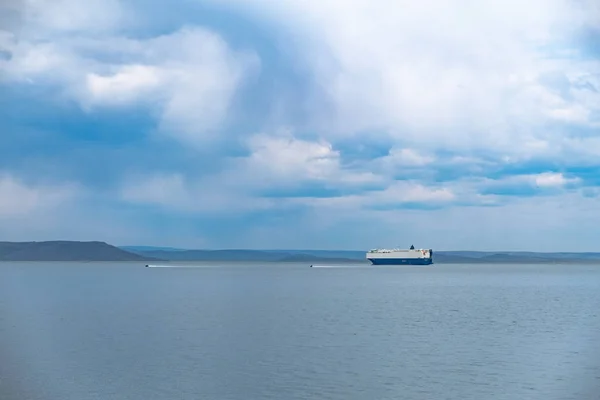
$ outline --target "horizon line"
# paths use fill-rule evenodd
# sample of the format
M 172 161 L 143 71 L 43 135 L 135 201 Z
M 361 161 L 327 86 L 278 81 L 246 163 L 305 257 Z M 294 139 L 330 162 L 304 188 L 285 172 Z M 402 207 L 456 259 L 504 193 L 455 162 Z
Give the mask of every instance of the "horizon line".
M 48 240 L 38 240 L 18 241 L 0 240 L 0 243 L 41 243 L 60 242 L 83 243 L 102 243 L 122 249 L 127 248 L 144 248 L 153 249 L 159 251 L 251 251 L 279 251 L 283 252 L 288 251 L 314 251 L 337 252 L 365 252 L 374 248 L 356 249 L 330 249 L 308 248 L 246 248 L 240 247 L 202 248 L 182 247 L 155 245 L 123 245 L 113 244 L 107 241 L 101 240 L 83 240 L 61 239 L 52 239 Z M 459 250 L 441 249 L 437 250 L 430 247 L 434 252 L 462 252 L 485 253 L 523 253 L 556 254 L 565 253 L 580 254 L 591 253 L 600 254 L 600 249 L 594 250 L 557 250 L 553 251 L 527 250 L 467 250 L 463 249 Z M 378 247 L 385 248 L 391 249 L 400 247 Z

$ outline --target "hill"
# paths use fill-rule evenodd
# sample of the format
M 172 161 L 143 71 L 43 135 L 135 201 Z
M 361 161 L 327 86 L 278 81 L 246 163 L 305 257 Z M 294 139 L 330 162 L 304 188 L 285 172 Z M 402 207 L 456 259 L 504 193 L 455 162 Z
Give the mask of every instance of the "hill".
M 0 242 L 0 261 L 155 261 L 155 258 L 150 257 L 126 251 L 117 247 L 108 244 L 104 242 L 93 241 L 89 242 L 65 241 L 45 241 L 43 242 Z

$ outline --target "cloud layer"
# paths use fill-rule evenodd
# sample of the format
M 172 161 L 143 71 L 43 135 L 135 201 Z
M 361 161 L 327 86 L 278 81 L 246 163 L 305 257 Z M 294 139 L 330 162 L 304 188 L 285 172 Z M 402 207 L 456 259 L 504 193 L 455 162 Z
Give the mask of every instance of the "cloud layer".
M 82 218 L 94 222 L 93 208 L 108 218 L 119 216 L 125 235 L 104 234 L 98 239 L 224 247 L 372 247 L 419 239 L 424 247 L 458 247 L 457 237 L 468 241 L 468 248 L 550 248 L 564 245 L 586 248 L 594 243 L 569 237 L 577 223 L 593 236 L 595 216 L 600 148 L 600 55 L 590 43 L 599 38 L 600 9 L 592 1 L 538 0 L 526 3 L 484 1 L 473 5 L 458 0 L 403 2 L 352 0 L 266 2 L 245 0 L 174 2 L 168 10 L 157 3 L 112 0 L 90 2 L 30 0 L 8 4 L 12 16 L 0 30 L 0 98 L 7 121 L 2 140 L 5 149 L 0 190 L 12 194 L 0 202 L 0 215 L 7 220 L 37 212 L 41 197 L 47 214 L 84 192 L 77 204 Z M 86 235 L 74 225 L 64 235 Z M 41 186 L 28 186 L 22 182 L 33 179 Z

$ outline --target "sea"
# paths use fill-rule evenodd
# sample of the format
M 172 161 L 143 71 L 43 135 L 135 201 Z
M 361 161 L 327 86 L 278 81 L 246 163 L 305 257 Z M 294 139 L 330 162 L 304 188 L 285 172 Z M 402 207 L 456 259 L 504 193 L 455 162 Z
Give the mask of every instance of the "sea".
M 182 267 L 146 268 L 140 263 L 0 263 L 0 400 L 145 400 L 352 399 L 569 400 L 600 400 L 600 265 L 446 265 L 382 267 L 339 265 L 310 267 L 306 264 L 246 263 L 190 263 Z

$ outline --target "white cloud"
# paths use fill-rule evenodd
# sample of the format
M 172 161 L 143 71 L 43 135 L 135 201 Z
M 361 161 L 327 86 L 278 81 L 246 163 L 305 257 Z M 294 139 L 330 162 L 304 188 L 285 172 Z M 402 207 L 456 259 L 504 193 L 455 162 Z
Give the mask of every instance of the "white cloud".
M 380 194 L 377 195 L 388 202 L 392 202 L 396 201 L 414 203 L 426 203 L 449 202 L 455 199 L 455 195 L 449 188 L 428 188 L 419 184 L 408 184 L 404 182 L 398 182 L 388 188 Z
M 0 80 L 11 81 L 36 85 L 42 84 L 49 84 L 58 85 L 60 91 L 64 91 L 63 87 L 74 86 L 77 78 L 83 70 L 90 67 L 90 61 L 80 58 L 69 49 L 52 42 L 32 42 L 22 41 L 14 35 L 6 33 L 5 47 L 11 55 L 9 59 L 0 64 L 1 68 Z
M 222 171 L 211 175 L 186 177 L 180 174 L 150 174 L 146 176 L 127 177 L 120 189 L 120 197 L 129 202 L 143 204 L 153 204 L 164 208 L 192 212 L 224 211 L 230 213 L 289 206 L 295 203 L 284 198 L 273 199 L 261 196 L 262 191 L 299 188 L 306 184 L 319 184 L 331 189 L 351 187 L 361 188 L 367 185 L 384 183 L 385 177 L 370 172 L 347 170 L 341 163 L 340 154 L 327 141 L 312 141 L 299 139 L 288 133 L 274 135 L 258 134 L 249 136 L 247 143 L 250 153 L 247 157 L 231 158 Z
M 536 198 L 519 198 L 500 207 L 457 207 L 432 210 L 396 210 L 373 212 L 364 211 L 354 212 L 355 218 L 361 216 L 371 222 L 364 225 L 365 233 L 351 237 L 352 244 L 348 247 L 365 248 L 386 245 L 394 245 L 398 243 L 422 243 L 426 246 L 441 250 L 476 249 L 485 250 L 564 251 L 589 251 L 594 248 L 594 237 L 598 235 L 599 211 L 597 199 L 585 199 L 577 193 L 572 193 L 545 198 L 543 202 Z M 410 226 L 410 230 L 398 229 L 399 226 Z
M 44 212 L 51 212 L 55 209 L 70 201 L 77 195 L 78 191 L 76 187 L 70 184 L 64 185 L 41 185 L 37 186 L 33 185 L 28 185 L 12 175 L 3 171 L 0 175 L 0 219 L 18 219 L 22 218 L 27 219 Z
M 27 30 L 29 26 L 50 31 L 58 31 L 67 33 L 80 32 L 86 32 L 109 31 L 117 28 L 126 21 L 127 11 L 119 0 L 87 0 L 83 1 L 75 0 L 23 0 L 24 23 Z
M 570 184 L 575 184 L 580 182 L 580 179 L 576 177 L 572 178 L 565 177 L 565 175 L 561 173 L 551 172 L 542 172 L 544 173 L 520 175 L 514 175 L 499 181 L 506 183 L 512 182 L 513 183 L 525 183 L 540 188 L 562 188 Z
M 251 137 L 248 141 L 249 148 L 252 153 L 247 161 L 251 166 L 264 172 L 287 179 L 294 177 L 298 179 L 309 179 L 322 180 L 328 178 L 339 171 L 339 152 L 333 150 L 331 144 L 323 141 L 317 142 L 311 142 L 297 139 L 290 135 L 276 137 L 260 134 Z
M 166 175 L 166 173 L 145 178 L 136 181 L 132 180 L 125 185 L 122 190 L 121 196 L 125 201 L 150 204 L 167 205 L 177 208 L 181 207 L 186 208 L 190 206 L 191 198 L 183 178 L 181 175 L 177 174 Z
M 523 188 L 550 193 L 569 206 L 577 205 L 580 179 L 556 172 L 534 173 L 493 180 L 485 177 L 492 167 L 499 175 L 510 164 L 553 159 L 579 165 L 597 165 L 600 143 L 593 129 L 600 127 L 600 62 L 585 60 L 579 51 L 561 48 L 560 43 L 583 25 L 593 23 L 599 9 L 576 9 L 570 0 L 496 1 L 467 2 L 461 1 L 313 0 L 274 2 L 223 0 L 215 3 L 275 24 L 298 68 L 309 81 L 298 96 L 304 111 L 280 110 L 289 104 L 275 94 L 281 115 L 264 117 L 265 132 L 272 132 L 271 121 L 306 116 L 291 132 L 312 132 L 318 139 L 291 133 L 248 134 L 239 141 L 247 146 L 249 156 L 218 160 L 225 167 L 216 173 L 157 173 L 150 167 L 147 175 L 126 178 L 118 191 L 119 199 L 136 204 L 146 204 L 186 213 L 235 213 L 300 206 L 321 223 L 337 224 L 345 218 L 364 218 L 364 225 L 386 226 L 390 233 L 404 222 L 426 235 L 433 226 L 462 226 L 473 219 L 486 232 L 486 220 L 507 228 L 501 232 L 543 219 L 527 214 L 522 225 L 503 222 L 504 213 L 476 206 L 502 204 L 515 218 L 536 208 L 535 200 L 523 204 L 516 196 L 485 195 L 502 189 Z M 0 79 L 51 88 L 53 98 L 75 100 L 89 113 L 104 108 L 146 107 L 157 118 L 157 131 L 212 153 L 210 139 L 228 134 L 221 129 L 229 122 L 240 126 L 231 105 L 249 76 L 262 65 L 255 53 L 236 50 L 215 33 L 192 25 L 158 37 L 128 37 L 137 18 L 120 1 L 27 0 L 23 9 L 23 30 L 0 33 L 0 49 L 11 57 L 0 56 Z M 0 216 L 27 215 L 70 199 L 70 188 L 29 186 L 9 175 L 0 184 Z M 336 145 L 349 137 L 359 143 L 363 132 L 391 139 L 391 153 L 374 161 L 350 161 Z M 341 197 L 294 197 L 268 198 L 265 193 L 299 196 L 307 188 L 329 193 L 355 193 Z M 445 211 L 405 211 L 398 208 L 413 206 L 448 206 Z M 395 181 L 404 172 L 414 180 Z M 444 169 L 459 168 L 462 174 Z M 580 132 L 567 130 L 576 125 Z
M 90 241 L 100 240 L 119 245 L 135 243 L 153 243 L 164 245 L 169 242 L 172 233 L 163 231 L 158 236 L 152 229 L 152 221 L 145 216 L 136 218 L 137 213 L 119 208 L 111 208 L 111 202 L 106 202 L 103 192 L 96 192 L 90 197 L 88 189 L 74 183 L 46 184 L 36 184 L 28 183 L 8 172 L 0 172 L 0 236 L 4 240 L 21 241 L 68 240 Z M 203 241 L 195 231 L 186 231 L 186 227 L 179 227 L 177 233 L 183 236 L 177 238 L 179 244 L 185 243 L 191 246 L 196 246 Z
M 0 67 L 4 69 L 7 61 L 10 57 L 11 50 L 16 46 L 14 34 L 11 33 L 11 32 L 0 29 L 0 52 L 3 52 L 2 57 L 0 57 Z
M 340 152 L 333 149 L 331 144 L 323 140 L 316 142 L 298 139 L 290 135 L 274 136 L 259 134 L 249 138 L 248 143 L 252 155 L 244 162 L 250 169 L 263 175 L 286 180 L 348 180 L 352 181 L 362 179 L 358 176 L 342 174 L 340 163 Z M 364 176 L 362 178 L 369 179 Z
M 260 248 L 308 248 L 365 250 L 376 247 L 411 246 L 433 248 L 434 252 L 443 250 L 532 251 L 594 251 L 597 236 L 600 232 L 600 203 L 594 198 L 584 198 L 575 192 L 546 198 L 542 201 L 537 198 L 521 198 L 498 207 L 477 206 L 430 209 L 370 209 L 340 206 L 332 207 L 321 206 L 312 208 L 294 223 L 292 231 L 288 219 L 269 221 L 259 224 L 250 224 L 235 232 L 236 245 Z
M 471 188 L 472 191 L 493 190 L 501 192 L 508 190 L 508 193 L 518 194 L 518 192 L 526 187 L 545 190 L 557 190 L 559 191 L 571 189 L 577 189 L 582 180 L 577 177 L 566 177 L 563 173 L 551 172 L 541 172 L 543 173 L 512 175 L 498 179 L 480 178 L 469 179 L 462 181 L 455 182 L 455 184 L 462 184 Z M 513 193 L 511 190 L 517 190 Z
M 398 181 L 391 184 L 384 190 L 367 192 L 359 195 L 353 195 L 340 197 L 320 198 L 306 198 L 290 199 L 291 202 L 310 206 L 318 208 L 323 208 L 338 210 L 344 209 L 358 211 L 371 208 L 394 208 L 399 209 L 407 205 L 419 205 L 423 206 L 440 205 L 450 205 L 456 199 L 456 195 L 451 189 L 444 187 L 429 187 L 415 182 L 405 181 Z
M 388 181 L 384 190 L 378 190 L 366 191 L 360 194 L 339 197 L 319 198 L 305 197 L 287 200 L 294 204 L 308 205 L 317 209 L 329 209 L 333 211 L 350 210 L 357 212 L 367 209 L 395 209 L 399 210 L 408 206 L 418 206 L 428 208 L 432 206 L 443 206 L 447 208 L 461 207 L 465 205 L 472 207 L 506 205 L 515 200 L 503 198 L 502 193 L 511 193 L 511 190 L 522 190 L 523 186 L 534 188 L 560 190 L 572 188 L 576 189 L 581 179 L 574 177 L 566 177 L 563 173 L 545 172 L 537 174 L 514 175 L 499 179 L 492 179 L 466 176 L 443 184 L 427 184 L 412 180 Z M 482 194 L 491 192 L 496 194 Z
M 230 215 L 261 210 L 289 209 L 304 206 L 317 209 L 329 209 L 336 212 L 344 210 L 353 210 L 357 212 L 366 208 L 401 208 L 407 205 L 436 206 L 453 204 L 458 198 L 451 188 L 444 187 L 428 187 L 417 182 L 403 181 L 394 182 L 385 189 L 338 197 L 310 197 L 310 192 L 306 192 L 308 197 L 283 197 L 271 198 L 257 196 L 254 191 L 265 188 L 262 175 L 257 176 L 251 181 L 246 180 L 249 175 L 240 175 L 222 185 L 217 185 L 214 178 L 194 180 L 184 178 L 178 174 L 167 175 L 159 174 L 127 180 L 121 187 L 120 196 L 123 200 L 136 204 L 150 204 L 166 210 L 173 210 L 191 214 L 224 213 Z M 273 188 L 280 188 L 286 185 L 277 185 Z
M 591 126 L 591 113 L 600 111 L 600 94 L 592 92 L 565 97 L 553 93 L 553 88 L 540 83 L 540 78 L 552 72 L 565 73 L 572 83 L 577 76 L 590 75 L 600 67 L 598 63 L 548 57 L 545 49 L 552 49 L 572 36 L 576 28 L 593 21 L 588 14 L 593 1 L 579 2 L 580 7 L 568 0 L 535 0 L 525 3 L 514 0 L 502 2 L 487 0 L 474 4 L 461 1 L 408 1 L 390 2 L 386 0 L 319 0 L 276 2 L 259 2 L 251 0 L 231 0 L 217 4 L 229 4 L 232 8 L 275 23 L 293 37 L 298 61 L 312 70 L 316 80 L 314 88 L 330 107 L 325 108 L 328 114 L 312 115 L 313 119 L 323 131 L 345 135 L 360 131 L 377 130 L 390 133 L 403 143 L 428 149 L 491 149 L 500 154 L 518 152 L 523 139 L 542 140 L 547 136 L 543 125 L 550 120 L 574 122 Z
M 260 67 L 260 60 L 253 52 L 234 52 L 221 37 L 209 31 L 197 28 L 189 29 L 184 28 L 176 34 L 157 38 L 150 44 L 156 44 L 156 59 L 165 58 L 163 68 L 168 84 L 164 94 L 165 98 L 160 125 L 161 129 L 188 143 L 203 143 L 205 138 L 215 131 L 229 114 L 231 101 L 246 77 Z
M 421 153 L 413 149 L 405 148 L 400 149 L 394 148 L 390 151 L 390 155 L 387 157 L 393 165 L 402 166 L 424 166 L 433 162 L 435 159 L 433 156 Z
M 309 116 L 318 131 L 331 140 L 331 135 L 377 129 L 390 134 L 403 143 L 401 151 L 425 154 L 441 149 L 491 149 L 501 155 L 522 156 L 526 143 L 553 140 L 543 125 L 550 120 L 593 126 L 592 117 L 600 108 L 600 93 L 570 87 L 568 96 L 561 95 L 539 79 L 550 74 L 563 74 L 568 84 L 595 79 L 593 74 L 600 66 L 597 62 L 547 58 L 541 46 L 552 47 L 573 32 L 573 27 L 592 22 L 592 1 L 578 8 L 568 0 L 535 0 L 524 5 L 513 0 L 503 3 L 487 0 L 474 6 L 458 1 L 391 2 L 383 0 L 328 0 L 290 1 L 282 3 L 245 0 L 218 1 L 220 7 L 233 6 L 235 11 L 271 21 L 291 35 L 298 63 L 310 68 L 314 77 L 314 98 L 332 106 Z M 228 113 L 232 98 L 250 70 L 258 65 L 258 59 L 251 54 L 233 52 L 219 36 L 202 29 L 184 29 L 172 34 L 144 40 L 129 40 L 115 34 L 131 13 L 119 1 L 93 2 L 83 7 L 73 0 L 61 0 L 64 7 L 50 1 L 29 0 L 26 7 L 31 30 L 44 26 L 52 32 L 68 32 L 88 25 L 107 34 L 92 45 L 62 37 L 49 42 L 22 42 L 16 47 L 9 73 L 33 80 L 46 70 L 45 78 L 60 82 L 86 106 L 152 103 L 160 119 L 160 129 L 183 141 L 204 146 L 206 138 L 214 137 Z M 88 57 L 90 49 L 122 55 L 125 61 L 113 64 Z M 400 154 L 398 162 L 403 165 L 416 160 L 411 154 Z M 62 8 L 73 8 L 78 18 L 63 18 Z M 550 147 L 532 149 L 537 156 Z
M 248 139 L 248 147 L 251 152 L 250 156 L 234 167 L 234 174 L 247 175 L 248 179 L 255 179 L 260 176 L 259 181 L 286 186 L 307 181 L 326 182 L 333 184 L 362 184 L 380 181 L 380 177 L 368 172 L 346 170 L 341 166 L 340 152 L 333 149 L 332 145 L 325 140 L 311 141 L 299 139 L 290 134 L 276 135 L 257 134 L 252 136 Z
M 435 155 L 409 148 L 405 148 L 393 147 L 387 156 L 381 157 L 368 164 L 368 167 L 372 170 L 378 171 L 385 176 L 393 176 L 398 173 L 405 171 L 423 170 L 435 162 L 439 163 L 442 160 L 436 160 Z
M 17 34 L 4 32 L 0 37 L 0 44 L 10 55 L 8 60 L 0 59 L 0 79 L 16 81 L 27 84 L 46 85 L 55 91 L 56 99 L 76 99 L 85 110 L 91 112 L 100 107 L 146 106 L 158 119 L 158 131 L 188 144 L 202 146 L 219 135 L 219 128 L 229 114 L 232 101 L 238 89 L 249 75 L 260 67 L 260 60 L 252 51 L 235 51 L 217 34 L 201 27 L 184 26 L 172 33 L 143 39 L 135 39 L 119 34 L 119 20 L 110 8 L 119 2 L 94 3 L 89 8 L 76 6 L 75 11 L 90 12 L 89 17 L 95 20 L 97 16 L 92 11 L 98 7 L 98 17 L 107 21 L 99 21 L 88 30 L 84 29 L 86 17 L 82 16 L 82 26 L 78 22 L 71 26 L 72 14 L 50 2 L 36 1 L 26 7 L 32 25 Z M 78 35 L 64 35 L 63 31 L 83 29 Z M 64 21 L 61 15 L 69 15 Z
M 538 187 L 562 187 L 566 185 L 566 184 L 579 182 L 579 178 L 567 178 L 561 173 L 542 173 L 536 175 L 532 177 Z
M 201 180 L 190 180 L 177 173 L 171 174 L 164 174 L 158 173 L 145 176 L 130 177 L 122 183 L 119 193 L 119 198 L 129 203 L 153 205 L 163 209 L 193 214 L 222 213 L 229 215 L 270 208 L 275 204 L 271 201 L 250 196 L 243 191 L 233 190 L 224 185 L 212 185 L 208 182 Z
M 258 134 L 249 137 L 247 143 L 250 154 L 246 157 L 232 158 L 220 173 L 198 177 L 175 174 L 149 176 L 128 180 L 120 193 L 129 202 L 154 204 L 167 209 L 175 209 L 193 213 L 210 211 L 245 211 L 303 206 L 315 209 L 329 209 L 335 212 L 342 210 L 395 209 L 420 207 L 485 206 L 506 204 L 509 200 L 501 194 L 518 192 L 526 187 L 557 190 L 575 188 L 582 180 L 554 172 L 508 176 L 500 179 L 485 178 L 485 169 L 491 166 L 485 161 L 470 157 L 454 157 L 436 160 L 430 157 L 409 149 L 393 150 L 390 155 L 365 163 L 359 168 L 343 164 L 340 152 L 325 140 L 311 141 L 294 137 L 290 132 L 272 135 Z M 457 166 L 468 167 L 465 175 L 443 183 L 416 179 L 394 180 L 398 168 L 425 168 L 432 174 L 434 166 L 440 171 Z M 323 197 L 314 191 L 320 188 L 337 190 L 352 189 L 351 194 Z M 264 193 L 281 191 L 277 198 L 263 197 Z M 290 197 L 285 197 L 286 189 L 299 189 Z
M 126 104 L 137 101 L 145 95 L 152 91 L 157 89 L 161 84 L 160 70 L 154 66 L 136 65 L 125 65 L 118 68 L 116 72 L 112 75 L 104 76 L 94 73 L 87 74 L 86 79 L 86 84 L 91 103 L 106 104 Z

